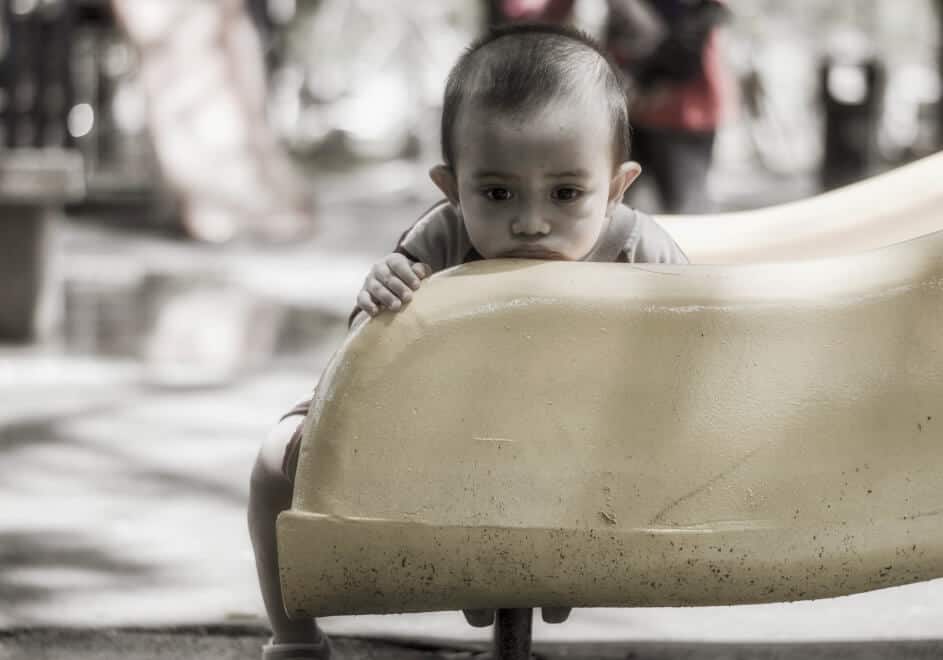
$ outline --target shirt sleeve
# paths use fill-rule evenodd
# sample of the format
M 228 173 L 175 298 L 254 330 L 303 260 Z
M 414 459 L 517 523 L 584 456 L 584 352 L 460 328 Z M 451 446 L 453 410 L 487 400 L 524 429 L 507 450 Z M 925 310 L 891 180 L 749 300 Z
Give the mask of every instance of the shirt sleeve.
M 625 253 L 628 262 L 641 263 L 690 264 L 689 260 L 680 247 L 667 231 L 650 216 L 643 213 L 638 213 L 638 221 L 635 228 L 634 235 L 626 246 Z
M 443 200 L 435 205 L 419 218 L 413 226 L 403 233 L 395 249 L 396 252 L 403 254 L 412 260 L 424 263 L 434 272 L 463 263 L 470 246 L 469 240 L 463 222 L 449 202 Z

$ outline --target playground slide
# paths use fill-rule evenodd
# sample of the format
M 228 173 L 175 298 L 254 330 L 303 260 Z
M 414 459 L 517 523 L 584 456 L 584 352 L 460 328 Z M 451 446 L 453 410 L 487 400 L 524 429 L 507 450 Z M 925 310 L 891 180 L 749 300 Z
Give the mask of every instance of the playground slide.
M 943 577 L 943 232 L 865 252 L 796 263 L 680 266 L 493 261 L 465 265 L 430 278 L 402 313 L 381 315 L 350 335 L 322 376 L 300 457 L 293 507 L 278 518 L 279 550 L 286 607 L 294 614 L 318 615 L 448 610 L 485 607 L 707 605 L 787 601 L 840 595 Z M 826 213 L 832 201 L 818 200 L 825 236 L 855 238 L 847 217 L 913 218 L 884 209 L 877 194 L 873 204 Z M 934 212 L 928 202 L 907 208 L 922 219 L 900 235 L 917 232 Z M 796 233 L 790 249 L 817 247 L 812 231 Z M 681 241 L 694 259 L 718 250 L 695 251 L 693 232 Z M 778 224 L 773 216 L 757 241 Z M 867 248 L 862 239 L 847 250 Z
M 782 261 L 846 255 L 886 246 L 943 230 L 943 151 L 892 171 L 834 191 L 795 202 L 757 210 L 726 214 L 687 216 L 661 216 L 657 219 L 675 237 L 692 262 L 700 264 L 724 264 Z

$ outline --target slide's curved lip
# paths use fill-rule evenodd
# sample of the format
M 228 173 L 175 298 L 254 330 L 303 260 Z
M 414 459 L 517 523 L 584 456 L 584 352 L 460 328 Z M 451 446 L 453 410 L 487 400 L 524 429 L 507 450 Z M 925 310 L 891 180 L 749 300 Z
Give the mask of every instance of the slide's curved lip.
M 885 173 L 830 192 L 794 202 L 754 210 L 723 214 L 678 216 L 664 215 L 656 218 L 679 243 L 692 262 L 706 264 L 789 261 L 800 259 L 848 255 L 891 245 L 943 230 L 943 151 Z
M 467 318 L 504 305 L 524 305 L 537 302 L 583 305 L 590 301 L 644 301 L 647 309 L 667 308 L 679 313 L 710 308 L 729 309 L 739 306 L 795 304 L 817 307 L 879 299 L 918 286 L 936 286 L 939 257 L 943 254 L 943 231 L 937 232 L 854 254 L 765 263 L 707 264 L 674 265 L 554 262 L 509 259 L 469 263 L 437 273 L 423 285 L 423 315 L 443 313 Z M 592 281 L 592 287 L 583 287 L 585 281 Z M 387 323 L 381 315 L 377 322 Z

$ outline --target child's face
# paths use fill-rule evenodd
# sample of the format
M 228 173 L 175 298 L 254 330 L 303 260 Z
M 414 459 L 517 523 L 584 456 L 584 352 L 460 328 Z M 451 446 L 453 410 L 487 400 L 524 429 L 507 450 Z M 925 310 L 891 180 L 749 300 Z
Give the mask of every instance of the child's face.
M 605 103 L 584 99 L 572 99 L 554 103 L 522 118 L 470 106 L 461 113 L 454 129 L 455 172 L 442 165 L 432 169 L 431 177 L 461 213 L 473 246 L 485 258 L 517 257 L 566 260 L 580 260 L 589 253 L 607 224 L 609 216 L 641 169 L 631 161 L 613 169 L 612 127 Z

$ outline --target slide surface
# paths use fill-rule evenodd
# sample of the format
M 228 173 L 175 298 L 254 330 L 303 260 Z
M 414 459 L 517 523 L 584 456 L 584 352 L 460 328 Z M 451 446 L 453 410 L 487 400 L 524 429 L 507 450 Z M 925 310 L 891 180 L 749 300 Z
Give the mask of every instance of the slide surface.
M 847 255 L 880 248 L 943 230 L 943 152 L 830 192 L 794 202 L 748 211 L 710 215 L 659 216 L 658 220 L 675 238 L 694 264 L 720 264 L 778 262 Z
M 292 510 L 281 513 L 278 528 L 284 595 L 289 613 L 317 615 L 451 610 L 476 607 L 706 605 L 798 600 L 839 595 L 943 577 L 943 233 L 864 253 L 797 263 L 683 267 L 500 260 L 469 264 L 431 277 L 404 311 L 372 319 L 349 336 L 322 377 L 305 430 Z

